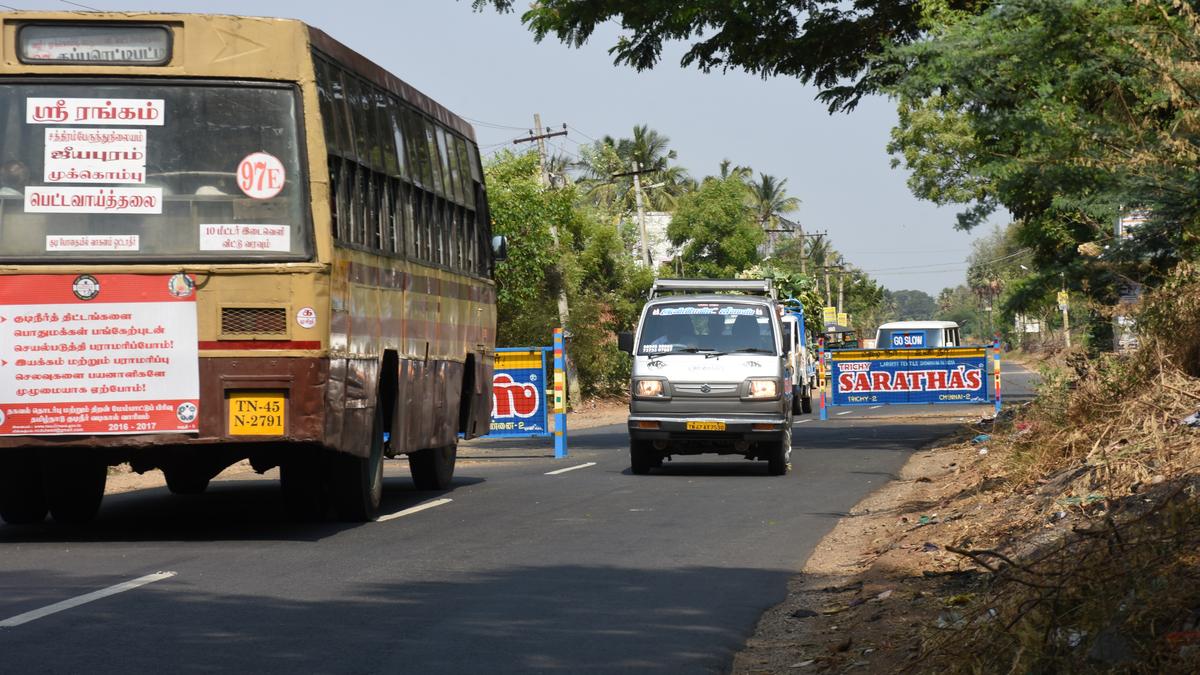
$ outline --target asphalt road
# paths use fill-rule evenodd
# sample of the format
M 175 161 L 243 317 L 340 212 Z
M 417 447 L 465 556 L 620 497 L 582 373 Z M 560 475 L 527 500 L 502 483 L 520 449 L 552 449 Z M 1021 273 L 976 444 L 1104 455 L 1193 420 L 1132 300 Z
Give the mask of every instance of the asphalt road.
M 570 459 L 553 460 L 546 442 L 476 442 L 464 447 L 453 490 L 443 493 L 415 492 L 403 462 L 389 463 L 382 514 L 400 516 L 364 525 L 296 525 L 286 521 L 275 481 L 219 481 L 204 495 L 183 498 L 159 489 L 109 496 L 95 525 L 83 532 L 68 532 L 50 523 L 34 527 L 0 527 L 0 673 L 62 672 L 237 671 L 466 673 L 483 672 L 724 672 L 765 609 L 785 598 L 786 584 L 825 533 L 862 497 L 893 477 L 914 449 L 991 410 L 987 407 L 856 408 L 822 423 L 814 415 L 798 417 L 791 475 L 769 478 L 764 463 L 712 456 L 672 462 L 650 476 L 631 476 L 622 425 L 572 433 Z M 65 609 L 53 605 L 136 579 L 143 585 Z M 1006 396 L 1028 394 L 1029 373 L 1010 369 L 1004 384 Z

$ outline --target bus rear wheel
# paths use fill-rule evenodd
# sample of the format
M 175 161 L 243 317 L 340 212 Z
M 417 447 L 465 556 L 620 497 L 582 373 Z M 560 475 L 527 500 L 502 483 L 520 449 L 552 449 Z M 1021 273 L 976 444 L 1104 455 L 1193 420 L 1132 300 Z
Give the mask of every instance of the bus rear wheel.
M 43 522 L 48 511 L 42 478 L 41 466 L 38 458 L 30 453 L 12 453 L 0 459 L 0 518 L 10 525 L 20 525 Z
M 280 465 L 280 478 L 285 510 L 291 520 L 299 522 L 308 522 L 323 519 L 328 509 L 329 503 L 322 452 L 314 450 L 298 450 L 283 460 Z
M 381 405 L 376 405 L 369 437 L 370 446 L 366 458 L 341 453 L 334 455 L 332 471 L 334 506 L 340 520 L 351 522 L 364 522 L 372 520 L 379 508 L 382 499 L 384 434 L 383 413 Z
M 456 443 L 444 447 L 424 449 L 408 454 L 410 470 L 416 489 L 421 490 L 444 490 L 450 487 L 453 476 L 457 453 L 457 447 Z
M 50 513 L 56 522 L 66 525 L 82 525 L 94 520 L 103 499 L 107 478 L 107 465 L 87 457 L 67 455 L 43 467 L 46 498 Z

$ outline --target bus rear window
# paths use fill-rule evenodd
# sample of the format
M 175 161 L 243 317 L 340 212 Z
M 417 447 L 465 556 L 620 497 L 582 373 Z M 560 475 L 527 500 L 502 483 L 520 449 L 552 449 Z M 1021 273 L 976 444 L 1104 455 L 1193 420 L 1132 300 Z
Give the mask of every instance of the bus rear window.
M 303 260 L 311 257 L 312 237 L 298 131 L 297 97 L 293 88 L 220 84 L 112 84 L 92 82 L 18 84 L 0 81 L 0 259 L 25 262 L 59 262 L 79 259 L 142 262 Z

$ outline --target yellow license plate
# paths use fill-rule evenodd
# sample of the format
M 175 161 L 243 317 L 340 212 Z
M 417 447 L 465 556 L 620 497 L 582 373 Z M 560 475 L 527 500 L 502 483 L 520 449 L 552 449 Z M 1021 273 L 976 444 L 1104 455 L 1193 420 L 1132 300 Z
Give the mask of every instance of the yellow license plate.
M 285 425 L 285 398 L 283 392 L 256 392 L 252 393 L 230 393 L 228 399 L 229 416 L 228 421 L 229 435 L 255 435 L 278 436 L 284 435 Z
M 686 430 L 707 431 L 725 431 L 727 425 L 723 422 L 717 421 L 690 421 L 686 423 Z

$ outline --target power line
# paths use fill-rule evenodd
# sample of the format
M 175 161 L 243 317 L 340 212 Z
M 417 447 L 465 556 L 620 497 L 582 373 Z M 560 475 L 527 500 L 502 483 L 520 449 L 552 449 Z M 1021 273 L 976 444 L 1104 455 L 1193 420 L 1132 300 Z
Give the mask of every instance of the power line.
M 589 140 L 595 143 L 601 142 L 600 141 L 584 132 L 576 127 L 572 126 L 567 127 L 572 130 L 577 132 Z
M 70 1 L 71 0 L 60 0 L 60 2 L 70 5 L 89 10 L 90 11 L 100 12 L 101 10 L 97 8 Z
M 527 130 L 528 126 L 519 126 L 507 125 L 480 120 L 464 116 L 462 118 L 477 125 L 497 129 L 523 131 Z
M 871 270 L 862 270 L 867 273 L 888 272 L 902 270 L 917 270 L 929 268 L 955 266 L 965 266 L 964 269 L 977 265 L 984 266 L 1010 259 L 1029 252 L 1029 249 L 1025 248 L 1014 253 L 990 260 L 973 263 L 969 260 L 940 263 L 934 263 L 923 265 L 904 266 L 888 268 L 879 268 Z M 929 270 L 932 271 L 952 271 L 950 270 Z

